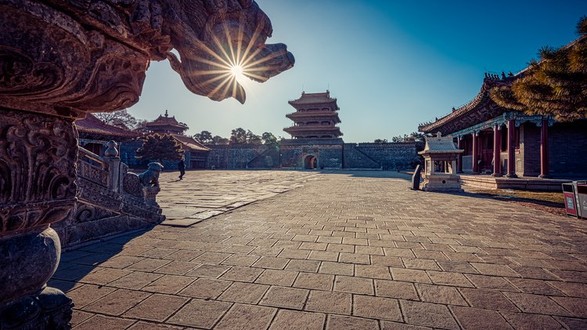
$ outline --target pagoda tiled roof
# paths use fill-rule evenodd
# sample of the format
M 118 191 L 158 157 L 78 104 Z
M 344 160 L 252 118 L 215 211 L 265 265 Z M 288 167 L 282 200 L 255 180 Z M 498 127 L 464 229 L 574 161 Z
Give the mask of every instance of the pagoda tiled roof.
M 191 137 L 183 135 L 176 134 L 172 134 L 173 137 L 178 141 L 185 147 L 190 149 L 193 151 L 210 151 L 210 148 L 207 147 L 195 139 Z
M 85 118 L 75 121 L 75 124 L 81 136 L 88 135 L 95 137 L 103 137 L 106 139 L 117 138 L 134 138 L 139 136 L 140 134 L 134 131 L 129 129 L 125 129 L 120 127 L 107 124 L 102 121 L 92 114 L 88 113 Z
M 306 120 L 310 119 L 323 120 L 333 120 L 337 123 L 340 123 L 341 121 L 337 112 L 331 111 L 314 111 L 302 112 L 298 111 L 290 114 L 286 114 L 286 117 L 294 121 L 303 119 Z
M 145 123 L 145 127 L 149 128 L 158 127 L 173 127 L 178 128 L 183 130 L 187 130 L 189 128 L 185 123 L 181 123 L 176 120 L 174 116 L 169 117 L 166 112 L 165 116 L 161 115 L 156 119 L 154 121 Z
M 488 120 L 493 118 L 509 110 L 498 105 L 490 98 L 490 90 L 494 87 L 508 85 L 520 77 L 520 74 L 507 76 L 503 73 L 501 77 L 496 74 L 485 74 L 482 86 L 476 97 L 466 104 L 458 108 L 453 108 L 452 112 L 431 122 L 420 124 L 418 130 L 424 133 L 435 133 L 440 132 L 444 135 L 446 135 Z
M 331 92 L 327 91 L 322 93 L 310 93 L 302 92 L 301 97 L 295 100 L 288 101 L 289 104 L 295 107 L 297 105 L 302 105 L 323 104 L 327 104 L 334 103 L 334 110 L 339 110 L 337 103 L 336 105 L 337 99 L 335 98 L 331 98 L 329 93 Z

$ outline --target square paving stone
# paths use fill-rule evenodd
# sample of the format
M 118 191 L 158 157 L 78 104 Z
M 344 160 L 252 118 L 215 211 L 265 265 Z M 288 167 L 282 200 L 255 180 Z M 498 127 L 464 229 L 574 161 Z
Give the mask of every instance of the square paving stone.
M 218 300 L 229 301 L 234 302 L 254 304 L 258 303 L 261 299 L 267 290 L 268 290 L 269 286 L 265 285 L 239 282 L 234 282 L 231 286 L 222 293 L 218 298 Z
M 406 323 L 416 325 L 447 329 L 458 329 L 460 328 L 448 309 L 445 305 L 435 304 L 423 302 L 409 301 L 401 300 L 400 304 Z
M 552 299 L 562 306 L 567 310 L 571 312 L 571 316 L 583 318 L 587 318 L 587 298 L 563 297 L 552 297 Z
M 339 253 L 338 252 L 324 251 L 318 251 L 312 250 L 314 251 L 311 251 L 308 257 L 308 259 L 313 260 L 330 261 L 335 262 L 337 261 L 339 257 Z
M 82 309 L 86 311 L 117 316 L 122 314 L 132 307 L 136 305 L 152 294 L 150 293 L 120 289 L 87 305 Z
M 302 250 L 290 248 L 284 248 L 277 257 L 292 259 L 306 259 L 310 253 L 311 251 L 306 250 Z
M 181 295 L 184 295 L 197 298 L 208 299 L 215 299 L 230 286 L 234 282 L 215 279 L 205 278 L 199 278 L 191 284 L 178 293 Z
M 138 290 L 149 284 L 154 281 L 164 276 L 165 275 L 138 271 L 135 271 L 126 276 L 123 277 L 110 283 L 109 282 L 109 286 L 134 290 Z
M 160 323 L 156 323 L 141 321 L 140 321 L 132 325 L 128 330 L 180 330 L 185 329 L 182 327 L 174 326 L 166 324 Z
M 168 323 L 200 328 L 211 329 L 218 320 L 228 311 L 232 304 L 227 302 L 207 300 L 194 299 L 180 309 L 177 313 L 167 320 Z
M 113 288 L 104 286 L 100 286 L 89 284 L 85 284 L 67 293 L 67 296 L 72 299 L 75 305 L 75 308 L 82 308 L 88 304 L 97 300 L 115 291 L 117 289 Z
M 294 271 L 280 270 L 266 269 L 255 281 L 255 283 L 262 284 L 274 285 L 283 286 L 292 286 L 294 282 L 299 273 Z
M 157 259 L 144 259 L 142 260 L 137 262 L 124 269 L 128 270 L 141 271 L 147 272 L 151 272 L 171 262 L 171 260 Z
M 396 281 L 380 280 L 375 280 L 375 292 L 376 296 L 378 296 L 394 298 L 410 300 L 419 300 L 419 298 L 413 283 Z
M 276 308 L 249 305 L 235 304 L 226 314 L 218 324 L 213 329 L 264 329 L 268 328 L 277 310 Z
M 174 294 L 182 290 L 188 285 L 194 281 L 194 278 L 192 277 L 173 275 L 164 275 L 164 276 L 154 281 L 142 288 L 142 290 L 160 293 Z
M 335 279 L 334 286 L 334 291 L 362 294 L 372 295 L 374 294 L 373 281 L 372 279 L 363 278 L 346 276 L 337 275 Z
M 503 293 L 519 307 L 523 312 L 550 315 L 556 315 L 569 316 L 570 313 L 561 307 L 554 301 L 550 298 L 546 296 L 537 295 L 522 293 L 508 292 Z
M 349 264 L 333 262 L 323 261 L 320 266 L 319 273 L 331 274 L 338 275 L 342 275 L 353 276 L 355 267 L 353 264 Z
M 301 272 L 294 283 L 295 288 L 296 287 L 309 289 L 328 290 L 332 290 L 334 279 L 334 275 L 323 274 L 305 273 Z
M 88 274 L 79 280 L 79 282 L 93 284 L 104 285 L 116 280 L 129 274 L 133 272 L 132 271 L 120 269 L 107 268 L 97 267 Z
M 370 257 L 372 265 L 385 266 L 395 267 L 400 268 L 404 267 L 403 263 L 400 257 L 389 256 L 371 255 Z
M 482 263 L 476 263 L 474 262 L 470 264 L 482 274 L 485 275 L 499 276 L 512 277 L 520 277 L 520 275 L 507 265 L 494 264 Z
M 148 320 L 161 322 L 163 321 L 173 314 L 189 300 L 188 298 L 166 295 L 154 294 L 149 297 L 123 314 L 123 317 L 135 318 Z
M 501 312 L 501 314 L 508 322 L 511 325 L 516 329 L 529 329 L 527 330 L 536 329 L 566 329 L 552 317 L 547 315 L 532 314 L 526 313 Z M 581 329 L 581 327 L 575 327 L 577 328 L 569 327 L 572 329 Z
M 252 265 L 253 267 L 271 269 L 284 269 L 287 264 L 290 260 L 290 259 L 275 257 L 271 257 L 266 256 L 262 257 L 258 260 Z
M 248 282 L 254 282 L 259 275 L 263 272 L 263 269 L 253 268 L 246 267 L 234 266 L 220 277 L 220 279 L 225 280 L 235 281 Z
M 286 287 L 271 286 L 263 298 L 260 302 L 261 306 L 262 305 L 295 309 L 302 309 L 304 305 L 309 292 L 309 290 Z
M 285 268 L 286 270 L 304 272 L 317 272 L 320 265 L 320 261 L 312 260 L 290 260 L 290 261 Z
M 452 272 L 448 272 L 428 271 L 427 273 L 430 278 L 434 284 L 454 286 L 463 287 L 475 287 L 463 274 Z
M 334 313 L 351 315 L 352 295 L 348 293 L 340 292 L 323 291 L 315 290 L 311 290 L 306 304 L 305 309 L 309 311 L 314 311 L 326 313 Z
M 112 317 L 101 315 L 95 315 L 77 326 L 76 329 L 84 330 L 107 329 L 125 329 L 137 321 L 134 320 L 124 319 Z
M 205 264 L 209 264 L 216 265 L 221 263 L 226 259 L 232 255 L 228 253 L 212 252 L 206 252 L 191 260 L 193 262 Z
M 370 256 L 368 255 L 363 254 L 347 253 L 340 253 L 338 262 L 357 264 L 370 264 Z
M 321 313 L 316 313 L 296 311 L 286 310 L 279 310 L 269 329 L 274 330 L 290 329 L 295 330 L 301 329 L 310 330 L 322 330 L 326 319 L 326 315 Z
M 467 307 L 452 306 L 451 309 L 459 322 L 464 329 L 478 329 L 480 330 L 485 329 L 489 330 L 498 329 L 513 329 L 498 312 L 475 308 Z
M 222 264 L 226 265 L 241 266 L 250 266 L 258 260 L 259 260 L 260 256 L 252 255 L 247 255 L 235 254 L 226 259 L 227 260 L 222 261 Z
M 459 290 L 472 307 L 481 308 L 483 309 L 494 310 L 516 312 L 520 311 L 510 300 L 505 297 L 503 293 L 495 290 L 484 289 L 464 288 L 460 288 Z
M 410 282 L 428 283 L 432 283 L 429 277 L 426 272 L 422 270 L 408 269 L 390 267 L 391 274 L 394 280 Z
M 383 319 L 400 322 L 403 320 L 398 301 L 396 299 L 359 295 L 355 295 L 353 305 L 353 315 L 362 317 L 378 319 Z
M 172 261 L 172 262 L 155 270 L 155 273 L 175 275 L 183 275 L 201 265 L 200 263 L 196 263 L 185 261 Z
M 453 287 L 436 285 L 424 284 L 419 283 L 415 285 L 417 289 L 420 294 L 422 301 L 452 305 L 468 306 L 468 305 L 461 295 L 457 289 Z
M 208 265 L 204 264 L 192 270 L 185 274 L 187 276 L 207 277 L 212 278 L 218 278 L 232 267 L 229 266 L 219 265 Z
M 360 277 L 374 278 L 381 279 L 391 279 L 391 275 L 389 267 L 385 266 L 375 265 L 355 265 L 355 276 Z
M 520 290 L 509 282 L 508 280 L 502 277 L 491 276 L 470 274 L 464 274 L 477 288 L 491 289 L 495 289 L 505 291 L 519 292 Z
M 378 330 L 379 326 L 378 321 L 370 319 L 366 319 L 357 317 L 344 316 L 338 315 L 329 315 L 326 326 L 326 330 L 338 330 L 342 329 L 365 330 Z

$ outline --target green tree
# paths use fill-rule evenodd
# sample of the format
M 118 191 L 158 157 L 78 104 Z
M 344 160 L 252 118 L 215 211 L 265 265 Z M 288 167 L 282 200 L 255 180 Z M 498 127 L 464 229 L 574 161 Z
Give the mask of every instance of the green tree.
M 212 138 L 212 143 L 215 145 L 226 145 L 230 143 L 230 140 L 226 138 L 217 135 Z
M 386 143 L 389 141 L 386 139 L 376 139 L 375 138 L 374 143 Z
M 111 112 L 107 112 L 95 113 L 94 115 L 99 119 L 105 123 L 110 125 L 119 126 L 123 126 L 127 128 L 132 129 L 136 128 L 139 122 L 135 117 L 128 113 L 127 109 L 123 109 L 117 111 Z
M 213 136 L 211 132 L 204 130 L 199 133 L 194 134 L 194 138 L 205 144 L 209 144 L 214 142 L 213 140 Z
M 251 144 L 259 145 L 263 143 L 262 138 L 259 136 L 255 134 L 250 130 L 247 130 L 246 137 L 246 143 Z
M 582 17 L 577 26 L 577 30 L 580 35 L 579 39 L 568 45 L 559 49 L 545 47 L 539 51 L 540 60 L 531 62 L 528 68 L 510 85 L 494 87 L 490 92 L 491 98 L 500 106 L 524 112 L 530 115 L 536 115 L 551 116 L 559 121 L 569 121 L 587 118 L 587 17 Z
M 231 131 L 231 135 L 229 140 L 231 145 L 232 144 L 246 144 L 247 142 L 247 131 L 246 131 L 242 128 L 236 128 Z
M 276 137 L 270 132 L 264 132 L 261 136 L 261 138 L 264 144 L 268 146 L 277 146 L 278 144 L 278 142 L 277 137 Z
M 163 135 L 159 134 L 153 134 L 145 137 L 142 145 L 136 152 L 136 157 L 148 161 L 158 161 L 162 163 L 164 160 L 168 160 L 172 161 L 181 159 L 184 152 L 180 143 L 174 138 L 168 134 Z

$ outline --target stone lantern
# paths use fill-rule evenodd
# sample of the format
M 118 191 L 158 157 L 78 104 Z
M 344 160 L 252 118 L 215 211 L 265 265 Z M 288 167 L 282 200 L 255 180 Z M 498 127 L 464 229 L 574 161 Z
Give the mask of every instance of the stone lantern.
M 465 150 L 457 149 L 451 136 L 442 137 L 440 131 L 435 137 L 426 137 L 426 144 L 424 150 L 418 153 L 424 157 L 425 163 L 423 176 L 424 180 L 422 190 L 429 191 L 462 191 L 460 177 L 457 173 L 457 168 L 456 163 L 459 154 Z
M 295 60 L 284 44 L 265 44 L 266 39 L 272 34 L 271 22 L 254 1 L 166 0 L 126 0 L 122 1 L 0 0 L 0 329 L 68 329 L 72 311 L 72 301 L 59 290 L 46 285 L 58 266 L 60 258 L 60 239 L 51 226 L 69 217 L 77 198 L 76 169 L 78 162 L 78 134 L 73 122 L 92 112 L 110 112 L 130 107 L 138 101 L 150 61 L 168 60 L 172 69 L 180 75 L 185 86 L 193 93 L 218 101 L 232 97 L 243 103 L 245 99 L 244 89 L 230 73 L 231 65 L 237 65 L 239 60 L 254 63 L 243 73 L 261 82 L 293 66 Z

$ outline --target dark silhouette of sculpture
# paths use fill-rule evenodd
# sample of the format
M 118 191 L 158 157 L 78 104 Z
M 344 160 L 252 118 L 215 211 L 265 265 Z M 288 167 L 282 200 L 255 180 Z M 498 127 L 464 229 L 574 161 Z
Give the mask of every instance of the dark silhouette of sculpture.
M 45 287 L 57 267 L 60 253 L 60 240 L 50 225 L 68 218 L 76 200 L 77 133 L 72 122 L 90 112 L 113 111 L 129 107 L 138 101 L 150 61 L 167 59 L 191 92 L 217 100 L 233 97 L 242 102 L 246 101 L 244 91 L 230 72 L 230 65 L 244 65 L 244 74 L 255 80 L 263 81 L 293 66 L 294 59 L 283 44 L 265 45 L 272 31 L 269 19 L 252 0 L 218 1 L 214 0 L 0 0 L 0 144 L 0 328 L 67 328 L 71 315 L 71 301 L 57 289 Z

